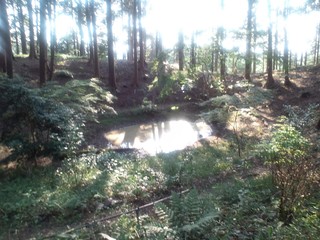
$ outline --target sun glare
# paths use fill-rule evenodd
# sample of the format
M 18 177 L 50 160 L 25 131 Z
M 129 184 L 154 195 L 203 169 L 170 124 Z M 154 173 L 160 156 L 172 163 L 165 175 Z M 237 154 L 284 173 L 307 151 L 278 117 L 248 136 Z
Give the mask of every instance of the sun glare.
M 241 52 L 245 51 L 245 41 L 236 40 L 230 31 L 244 30 L 246 22 L 247 6 L 247 0 L 224 0 L 221 6 L 221 0 L 199 0 L 195 2 L 191 0 L 154 0 L 152 1 L 147 1 L 147 14 L 143 20 L 143 24 L 147 32 L 154 35 L 158 31 L 162 36 L 164 47 L 169 48 L 173 48 L 177 43 L 179 30 L 184 32 L 186 44 L 190 41 L 192 33 L 197 33 L 197 44 L 202 45 L 207 45 L 212 42 L 212 38 L 217 28 L 221 26 L 225 28 L 227 33 L 224 44 L 227 49 L 238 48 Z M 281 39 L 284 27 L 286 24 L 289 40 L 290 49 L 296 53 L 300 53 L 310 49 L 310 44 L 314 38 L 316 26 L 319 18 L 319 13 L 306 14 L 290 14 L 286 23 L 281 16 L 276 17 L 276 9 L 282 9 L 284 5 L 284 0 L 271 0 L 271 4 L 273 11 L 271 18 L 274 30 L 277 28 Z M 119 57 L 125 54 L 127 49 L 127 34 L 126 29 L 128 21 L 126 17 L 117 17 L 114 23 L 115 49 Z M 57 36 L 59 40 L 73 31 L 78 31 L 75 21 L 68 15 L 63 14 L 57 16 Z M 257 23 L 258 29 L 266 31 L 269 23 L 268 10 L 268 1 L 264 0 L 259 0 L 256 9 Z M 305 1 L 297 0 L 288 1 L 291 7 L 301 7 Z M 98 16 L 101 32 L 104 28 L 102 23 L 105 15 L 104 11 Z M 85 37 L 88 30 L 84 29 Z M 278 48 L 282 49 L 281 42 Z

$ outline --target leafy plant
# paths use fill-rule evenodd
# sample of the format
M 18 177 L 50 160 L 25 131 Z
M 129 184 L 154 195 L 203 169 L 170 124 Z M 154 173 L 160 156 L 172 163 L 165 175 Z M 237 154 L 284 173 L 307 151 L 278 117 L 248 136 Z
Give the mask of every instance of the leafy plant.
M 74 110 L 59 102 L 43 97 L 39 94 L 38 90 L 29 88 L 22 82 L 18 80 L 11 80 L 0 78 L 0 89 L 3 93 L 0 97 L 0 103 L 1 107 L 0 111 L 1 117 L 0 121 L 1 133 L 1 141 L 14 150 L 9 159 L 27 159 L 35 161 L 38 156 L 60 156 L 72 154 L 82 140 L 82 135 L 81 128 L 84 122 L 81 114 L 78 115 Z
M 270 166 L 274 180 L 280 191 L 279 218 L 282 221 L 286 224 L 291 224 L 295 210 L 303 199 L 303 198 L 309 194 L 310 187 L 312 183 L 313 172 L 315 168 L 315 162 L 311 150 L 312 144 L 294 127 L 288 124 L 281 124 L 277 126 L 277 130 L 273 133 L 271 141 L 265 146 L 262 155 L 265 159 L 267 164 Z
M 286 111 L 288 115 L 287 122 L 296 128 L 303 133 L 306 133 L 314 130 L 316 125 L 319 120 L 320 115 L 319 110 L 319 104 L 311 104 L 304 108 L 296 107 L 289 105 L 285 105 L 285 111 Z
M 172 236 L 176 239 L 204 239 L 210 235 L 210 231 L 214 225 L 219 214 L 215 209 L 205 209 L 203 202 L 196 190 L 191 190 L 185 198 L 174 192 L 172 195 L 171 203 L 169 207 L 163 204 L 159 204 L 158 208 L 157 213 L 159 217 L 163 221 L 168 224 L 167 228 L 163 228 L 167 235 Z

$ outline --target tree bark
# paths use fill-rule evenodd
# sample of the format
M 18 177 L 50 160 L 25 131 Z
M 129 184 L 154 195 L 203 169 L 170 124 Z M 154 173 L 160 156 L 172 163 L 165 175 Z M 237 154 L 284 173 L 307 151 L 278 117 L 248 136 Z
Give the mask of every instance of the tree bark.
M 157 59 L 163 50 L 162 43 L 162 37 L 160 33 L 158 31 L 156 34 L 155 46 L 156 44 L 155 48 L 156 54 L 155 53 L 156 57 Z
M 87 27 L 89 42 L 89 57 L 88 64 L 91 65 L 93 61 L 93 51 L 92 30 L 92 20 L 90 8 L 89 4 L 89 0 L 86 0 L 85 4 L 86 4 L 85 10 L 86 14 L 86 19 Z
M 252 24 L 253 8 L 254 0 L 248 0 L 247 22 L 247 27 L 246 32 L 247 30 L 246 37 L 246 48 L 245 67 L 245 79 L 248 79 L 246 80 L 251 81 L 251 76 L 252 58 Z
M 257 70 L 257 56 L 256 52 L 257 42 L 257 27 L 256 14 L 254 11 L 253 16 L 253 42 L 254 40 L 253 46 L 254 50 L 253 51 L 253 68 L 252 72 L 255 74 L 257 72 L 256 68 Z
M 183 71 L 184 69 L 184 36 L 182 30 L 180 30 L 178 40 L 178 57 L 179 67 L 179 71 Z
M 133 61 L 134 57 L 133 54 L 134 56 L 133 43 L 133 39 L 132 22 L 132 14 L 128 13 L 128 55 L 127 57 L 129 61 Z
M 107 19 L 108 37 L 108 57 L 109 75 L 109 81 L 110 87 L 115 89 L 116 87 L 115 67 L 114 60 L 113 40 L 112 18 L 112 9 L 111 0 L 107 0 Z
M 40 44 L 40 53 L 39 64 L 40 82 L 40 86 L 42 86 L 46 83 L 47 77 L 47 40 L 46 33 L 47 35 L 46 29 L 46 16 L 47 0 L 40 0 L 40 40 L 39 38 Z
M 272 61 L 273 61 L 272 57 L 273 53 L 272 48 L 272 24 L 270 21 L 268 29 L 268 42 L 267 59 L 267 78 L 266 87 L 269 88 L 273 88 L 275 83 L 274 81 L 273 74 L 273 66 Z
M 81 1 L 79 1 L 77 7 L 77 12 L 78 22 L 77 22 L 79 30 L 80 38 L 79 54 L 80 56 L 84 56 L 85 54 L 85 49 L 84 34 L 82 25 L 83 23 L 83 9 Z
M 50 60 L 49 73 L 48 80 L 52 80 L 54 71 L 55 69 L 55 59 L 56 43 L 57 45 L 56 38 L 56 22 L 55 24 L 56 18 L 56 0 L 51 0 L 51 3 L 49 7 L 48 6 L 49 13 L 48 13 L 50 20 L 51 24 L 49 25 L 51 26 L 50 31 Z
M 133 14 L 132 13 L 133 21 L 133 49 L 134 71 L 133 82 L 133 86 L 136 87 L 138 86 L 138 55 L 137 38 L 137 0 L 134 0 L 133 3 L 133 10 L 132 8 Z
M 195 32 L 193 32 L 191 38 L 191 42 L 190 57 L 191 68 L 194 69 L 196 68 L 196 51 L 195 36 Z
M 22 1 L 20 0 L 17 3 L 18 16 L 19 22 L 20 34 L 21 40 L 21 44 L 22 54 L 27 54 L 27 45 L 25 29 L 24 21 L 25 19 L 23 12 L 22 5 Z
M 98 49 L 97 37 L 96 24 L 96 17 L 94 4 L 94 0 L 91 0 L 91 16 L 92 22 L 93 46 L 93 54 L 94 72 L 94 77 L 95 77 L 99 78 L 100 76 L 99 66 Z M 113 62 L 113 71 L 115 71 L 114 68 L 114 60 Z M 112 53 L 113 51 L 113 40 L 112 42 Z M 115 75 L 112 77 L 115 78 Z M 114 59 L 114 56 L 112 56 L 113 58 Z M 109 35 L 109 30 L 108 33 Z M 109 47 L 109 42 L 108 45 Z
M 0 45 L 1 43 L 0 49 L 0 51 L 2 46 L 2 53 L 3 57 L 0 58 L 2 58 L 3 66 L 1 67 L 5 68 L 5 72 L 6 72 L 9 78 L 13 78 L 13 73 L 12 52 L 12 47 L 11 43 L 10 30 L 7 11 L 6 2 L 5 0 L 0 0 Z
M 142 25 L 142 20 L 141 22 L 142 16 L 142 0 L 138 0 L 138 13 L 139 31 L 139 65 L 138 69 L 139 69 L 138 75 L 139 81 L 141 81 L 145 72 L 145 60 L 144 41 L 144 31 Z
M 29 45 L 29 58 L 33 59 L 36 58 L 35 40 L 34 31 L 33 13 L 32 3 L 31 0 L 27 0 L 28 17 L 29 29 L 29 36 L 30 40 Z

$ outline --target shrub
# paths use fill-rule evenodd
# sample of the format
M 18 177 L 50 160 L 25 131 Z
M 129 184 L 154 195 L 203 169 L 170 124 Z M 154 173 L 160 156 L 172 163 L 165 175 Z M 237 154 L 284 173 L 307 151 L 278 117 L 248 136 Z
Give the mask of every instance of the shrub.
M 9 80 L 1 77 L 0 82 L 0 89 L 2 93 L 0 97 L 0 122 L 1 142 L 13 149 L 13 153 L 8 160 L 22 159 L 33 160 L 40 156 L 50 156 L 59 157 L 73 153 L 82 141 L 82 135 L 81 128 L 84 122 L 82 115 L 78 115 L 74 110 L 60 102 L 43 97 L 40 95 L 38 90 L 29 88 L 21 81 L 17 80 Z
M 273 133 L 271 141 L 266 145 L 262 155 L 265 159 L 267 164 L 270 166 L 274 180 L 280 191 L 279 220 L 283 221 L 286 225 L 292 223 L 294 211 L 304 197 L 309 194 L 310 187 L 312 183 L 313 171 L 315 167 L 315 162 L 312 156 L 311 148 L 312 144 L 294 127 L 288 124 L 280 124 L 275 132 Z

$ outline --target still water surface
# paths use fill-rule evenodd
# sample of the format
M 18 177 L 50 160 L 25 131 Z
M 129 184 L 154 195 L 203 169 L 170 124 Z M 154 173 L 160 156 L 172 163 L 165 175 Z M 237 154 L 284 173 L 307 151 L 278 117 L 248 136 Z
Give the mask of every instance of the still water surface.
M 205 138 L 213 134 L 212 128 L 202 120 L 199 120 L 195 122 L 191 122 L 186 120 L 181 119 L 179 120 L 174 120 L 130 126 L 108 132 L 103 135 L 105 137 L 113 148 L 131 148 L 142 149 L 152 155 L 159 153 L 165 153 L 183 149 L 186 147 L 191 145 L 201 138 Z

